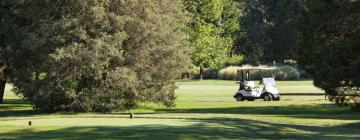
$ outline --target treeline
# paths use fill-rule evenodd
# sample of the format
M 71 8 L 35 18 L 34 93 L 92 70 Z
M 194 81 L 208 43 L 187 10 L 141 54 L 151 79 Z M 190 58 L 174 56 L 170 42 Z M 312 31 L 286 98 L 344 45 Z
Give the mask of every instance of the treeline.
M 174 91 L 176 87 L 173 81 L 180 74 L 192 67 L 198 68 L 201 79 L 206 68 L 219 68 L 225 65 L 240 65 L 245 63 L 254 65 L 290 62 L 297 65 L 314 76 L 314 84 L 337 98 L 342 89 L 350 89 L 345 94 L 358 92 L 360 64 L 359 52 L 359 0 L 335 0 L 331 1 L 313 0 L 154 0 L 41 0 L 1 0 L 0 8 L 0 95 L 6 82 L 14 84 L 16 94 L 21 94 L 33 104 L 35 109 L 48 112 L 59 111 L 95 111 L 104 112 L 113 110 L 134 108 L 144 103 L 161 103 L 167 106 L 173 106 L 175 98 Z M 355 99 L 348 99 L 345 95 L 337 100 L 355 102 Z
M 265 64 L 272 64 L 273 62 L 282 63 L 286 60 L 296 60 L 296 52 L 299 47 L 300 31 L 299 32 L 298 22 L 303 5 L 302 0 L 243 0 L 239 1 L 227 0 L 185 0 L 185 6 L 193 19 L 190 24 L 190 42 L 193 50 L 191 59 L 194 65 L 200 69 L 200 79 L 202 79 L 205 68 L 218 68 L 227 65 L 239 65 L 245 63 L 254 65 Z

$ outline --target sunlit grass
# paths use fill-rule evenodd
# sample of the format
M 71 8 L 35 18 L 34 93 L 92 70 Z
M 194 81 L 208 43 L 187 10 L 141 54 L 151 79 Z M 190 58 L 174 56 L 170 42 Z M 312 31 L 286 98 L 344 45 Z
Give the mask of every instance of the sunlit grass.
M 232 96 L 239 86 L 233 81 L 227 81 L 205 80 L 203 81 L 183 81 L 177 82 L 178 88 L 176 91 L 177 96 L 176 107 L 172 108 L 166 108 L 160 105 L 150 105 L 146 108 L 115 112 L 108 114 L 86 113 L 61 113 L 46 114 L 33 111 L 31 106 L 16 96 L 7 88 L 5 104 L 0 104 L 0 139 L 101 139 L 105 138 L 112 139 L 242 139 L 338 139 L 360 139 L 360 113 L 348 111 L 348 108 L 341 108 L 334 106 L 322 96 L 282 96 L 281 101 L 267 102 L 261 100 L 240 102 L 236 102 Z M 281 92 L 298 93 L 320 93 L 323 92 L 312 86 L 312 81 L 278 81 L 277 86 Z M 135 119 L 129 119 L 128 111 L 135 113 Z M 28 121 L 32 121 L 32 126 L 28 126 Z
M 11 91 L 13 87 L 11 84 L 6 84 L 5 88 L 5 92 L 4 99 L 18 99 L 22 98 L 16 95 L 12 93 L 14 92 Z

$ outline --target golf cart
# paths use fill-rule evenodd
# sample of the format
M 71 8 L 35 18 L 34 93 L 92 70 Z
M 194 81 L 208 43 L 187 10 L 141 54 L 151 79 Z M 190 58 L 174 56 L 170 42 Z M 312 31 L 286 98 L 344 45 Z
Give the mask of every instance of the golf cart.
M 254 67 L 248 67 L 246 68 L 239 68 L 237 71 L 238 75 L 242 77 L 240 77 L 240 83 L 239 81 L 240 87 L 238 91 L 237 91 L 233 97 L 238 101 L 245 101 L 243 100 L 253 101 L 256 99 L 264 99 L 264 101 L 269 101 L 273 100 L 274 101 L 278 101 L 280 100 L 280 96 L 279 92 L 276 87 L 275 83 L 275 79 L 272 77 L 267 77 L 265 78 L 262 74 L 262 78 L 260 82 L 261 83 L 261 87 L 256 87 L 256 86 L 255 82 L 250 80 L 250 71 L 257 70 L 261 71 L 262 70 L 271 70 L 275 68 Z

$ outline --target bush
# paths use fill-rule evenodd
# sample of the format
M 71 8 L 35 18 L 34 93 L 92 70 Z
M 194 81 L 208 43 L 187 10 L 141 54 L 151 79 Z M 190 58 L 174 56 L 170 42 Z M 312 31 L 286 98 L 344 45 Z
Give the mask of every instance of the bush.
M 224 68 L 219 71 L 218 74 L 218 79 L 227 80 L 237 80 L 239 79 L 237 75 L 237 69 L 241 67 L 234 66 L 230 66 L 225 68 Z
M 276 80 L 298 80 L 300 79 L 300 75 L 299 71 L 295 68 L 291 66 L 281 66 L 275 68 L 277 69 L 273 70 L 251 71 L 250 74 L 251 79 L 255 80 L 259 80 L 263 77 L 275 77 Z M 204 72 L 204 79 L 212 79 L 231 80 L 239 80 L 239 76 L 237 73 L 237 69 L 242 67 L 236 66 L 229 66 L 217 71 L 219 70 L 213 69 L 206 69 Z M 199 74 L 196 68 L 192 73 L 193 74 L 193 78 L 199 78 Z
M 302 78 L 312 78 L 312 76 L 304 70 L 299 68 L 296 69 L 299 71 L 301 79 Z
M 263 76 L 266 77 L 275 77 L 276 80 L 298 80 L 300 79 L 300 75 L 299 71 L 295 68 L 290 66 L 281 66 L 279 67 L 278 67 L 274 70 L 270 70 L 254 71 L 250 73 L 250 77 L 253 79 L 260 80 Z
M 278 80 L 299 80 L 300 78 L 300 74 L 296 68 L 289 66 L 282 66 L 278 68 L 277 68 L 274 73 L 275 73 L 275 78 Z
M 206 68 L 203 74 L 203 78 L 206 79 L 217 79 L 218 71 L 217 69 L 212 68 L 208 68 L 207 70 Z
M 330 101 L 334 102 L 339 106 L 346 106 L 350 105 L 351 109 L 356 111 L 360 111 L 360 88 L 358 87 L 341 87 L 334 90 L 336 91 L 336 95 L 335 96 L 331 96 L 331 100 Z
M 205 69 L 203 75 L 203 79 L 217 79 L 218 70 L 213 68 L 207 68 L 209 69 Z M 191 71 L 191 75 L 193 79 L 199 79 L 200 77 L 200 73 L 199 75 L 200 68 L 198 67 L 194 67 Z

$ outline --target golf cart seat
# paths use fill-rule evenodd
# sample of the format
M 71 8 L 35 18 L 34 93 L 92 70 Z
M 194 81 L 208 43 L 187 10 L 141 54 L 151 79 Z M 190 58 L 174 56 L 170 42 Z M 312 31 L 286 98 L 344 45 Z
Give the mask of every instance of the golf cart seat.
M 256 86 L 254 81 L 246 81 L 245 83 L 245 87 L 248 87 L 250 89 L 256 88 L 254 87 Z

